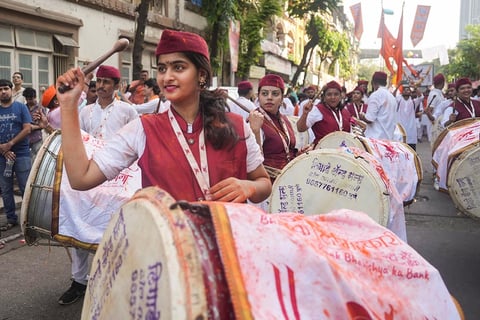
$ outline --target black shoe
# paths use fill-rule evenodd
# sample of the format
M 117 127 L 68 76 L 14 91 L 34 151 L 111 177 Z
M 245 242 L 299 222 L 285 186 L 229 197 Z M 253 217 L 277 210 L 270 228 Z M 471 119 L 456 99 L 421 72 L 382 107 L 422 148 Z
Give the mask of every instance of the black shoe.
M 72 281 L 71 287 L 59 298 L 58 303 L 61 305 L 68 305 L 73 303 L 80 299 L 80 298 L 84 296 L 86 289 L 87 286 L 82 284 L 75 281 Z

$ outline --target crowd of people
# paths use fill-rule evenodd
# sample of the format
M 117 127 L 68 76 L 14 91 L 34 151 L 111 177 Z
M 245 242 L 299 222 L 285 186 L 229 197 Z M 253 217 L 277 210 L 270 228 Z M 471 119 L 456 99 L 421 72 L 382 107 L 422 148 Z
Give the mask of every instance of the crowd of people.
M 142 71 L 141 79 L 128 85 L 121 81 L 120 71 L 116 67 L 101 65 L 94 74 L 85 75 L 80 68 L 69 69 L 43 92 L 39 105 L 35 89 L 21 87 L 22 73 L 13 73 L 12 80 L 0 80 L 1 121 L 0 142 L 0 172 L 4 171 L 10 160 L 14 160 L 13 175 L 0 174 L 0 184 L 9 228 L 18 224 L 13 195 L 14 175 L 22 194 L 34 159 L 42 143 L 43 132 L 49 133 L 61 128 L 63 159 L 71 186 L 78 190 L 87 190 L 115 177 L 136 160 L 142 172 L 142 187 L 159 186 L 178 200 L 195 201 L 202 200 L 261 203 L 269 197 L 276 175 L 297 156 L 312 149 L 327 134 L 337 131 L 351 132 L 360 127 L 365 137 L 394 140 L 394 132 L 399 123 L 405 130 L 407 142 L 414 150 L 423 133 L 423 118 L 427 118 L 427 137 L 431 140 L 431 124 L 440 118 L 444 127 L 458 120 L 480 115 L 480 102 L 472 99 L 472 82 L 466 77 L 448 85 L 447 94 L 443 93 L 446 78 L 441 74 L 434 76 L 432 90 L 423 92 L 404 83 L 392 91 L 388 86 L 388 75 L 382 71 L 374 72 L 371 81 L 372 92 L 368 92 L 369 81 L 363 80 L 349 93 L 338 81 L 330 81 L 321 88 L 309 85 L 300 92 L 290 91 L 287 95 L 284 80 L 276 74 L 267 74 L 260 80 L 256 92 L 250 80 L 238 82 L 238 100 L 227 99 L 221 90 L 211 90 L 212 72 L 207 44 L 199 35 L 165 29 L 156 50 L 158 68 L 156 78 L 149 78 L 149 71 Z M 71 304 L 85 294 L 88 270 L 88 253 L 74 248 L 72 268 L 73 281 L 71 286 L 59 300 L 59 304 Z M 81 130 L 108 143 L 90 159 L 83 146 Z M 304 146 L 297 148 L 296 133 L 309 131 L 312 139 Z M 68 88 L 62 92 L 56 89 L 61 86 Z M 295 125 L 290 117 L 297 117 Z

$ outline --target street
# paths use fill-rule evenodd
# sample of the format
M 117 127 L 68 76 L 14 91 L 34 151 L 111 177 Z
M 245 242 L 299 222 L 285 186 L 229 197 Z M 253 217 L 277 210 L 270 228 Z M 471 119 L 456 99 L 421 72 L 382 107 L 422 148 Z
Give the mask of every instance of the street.
M 477 300 L 480 295 L 480 275 L 477 271 L 480 267 L 480 222 L 457 212 L 449 195 L 434 190 L 432 184 L 432 171 L 430 163 L 430 144 L 424 141 L 416 147 L 423 163 L 424 177 L 415 202 L 405 208 L 407 223 L 408 242 L 414 248 L 428 261 L 438 269 L 452 295 L 458 300 L 464 311 L 466 319 L 480 319 L 480 305 Z M 5 247 L 0 250 L 0 265 L 2 271 L 0 275 L 0 320 L 80 319 L 82 301 L 69 306 L 60 306 L 56 300 L 70 286 L 70 261 L 65 249 L 58 246 L 29 246 L 24 244 L 19 226 L 2 233 L 1 238 L 8 240 Z

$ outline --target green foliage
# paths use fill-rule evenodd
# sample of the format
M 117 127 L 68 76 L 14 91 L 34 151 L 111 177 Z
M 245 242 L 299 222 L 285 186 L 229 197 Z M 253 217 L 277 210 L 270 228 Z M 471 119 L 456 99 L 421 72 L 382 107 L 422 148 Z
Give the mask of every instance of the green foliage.
M 450 64 L 444 68 L 447 75 L 447 78 L 451 80 L 463 77 L 468 77 L 473 80 L 480 79 L 480 25 L 470 25 L 466 27 L 469 37 L 470 38 L 460 40 L 455 50 L 449 50 L 449 56 Z
M 275 15 L 280 15 L 282 11 L 282 0 L 261 0 L 255 3 L 253 2 L 240 2 L 240 9 L 241 13 L 240 20 L 240 51 L 237 76 L 241 78 L 245 78 L 248 76 L 250 66 L 258 63 L 262 54 L 260 42 L 265 38 L 261 32 L 267 25 L 268 21 Z
M 289 0 L 288 12 L 291 17 L 300 18 L 304 18 L 309 15 L 313 13 L 326 12 L 333 12 L 337 7 L 341 5 L 342 1 L 340 0 Z

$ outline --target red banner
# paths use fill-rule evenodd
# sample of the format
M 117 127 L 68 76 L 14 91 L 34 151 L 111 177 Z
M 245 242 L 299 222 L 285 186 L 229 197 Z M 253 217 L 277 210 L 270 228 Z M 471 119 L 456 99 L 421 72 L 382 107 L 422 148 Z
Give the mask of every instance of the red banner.
M 363 23 L 362 14 L 361 3 L 357 3 L 357 4 L 351 6 L 350 8 L 354 21 L 354 34 L 359 42 L 363 33 Z
M 229 36 L 230 53 L 231 67 L 231 71 L 233 72 L 237 72 L 238 66 L 239 45 L 240 35 L 240 22 L 238 21 L 230 21 Z
M 412 43 L 414 47 L 423 39 L 425 29 L 430 9 L 430 6 L 420 5 L 418 5 L 410 36 Z

